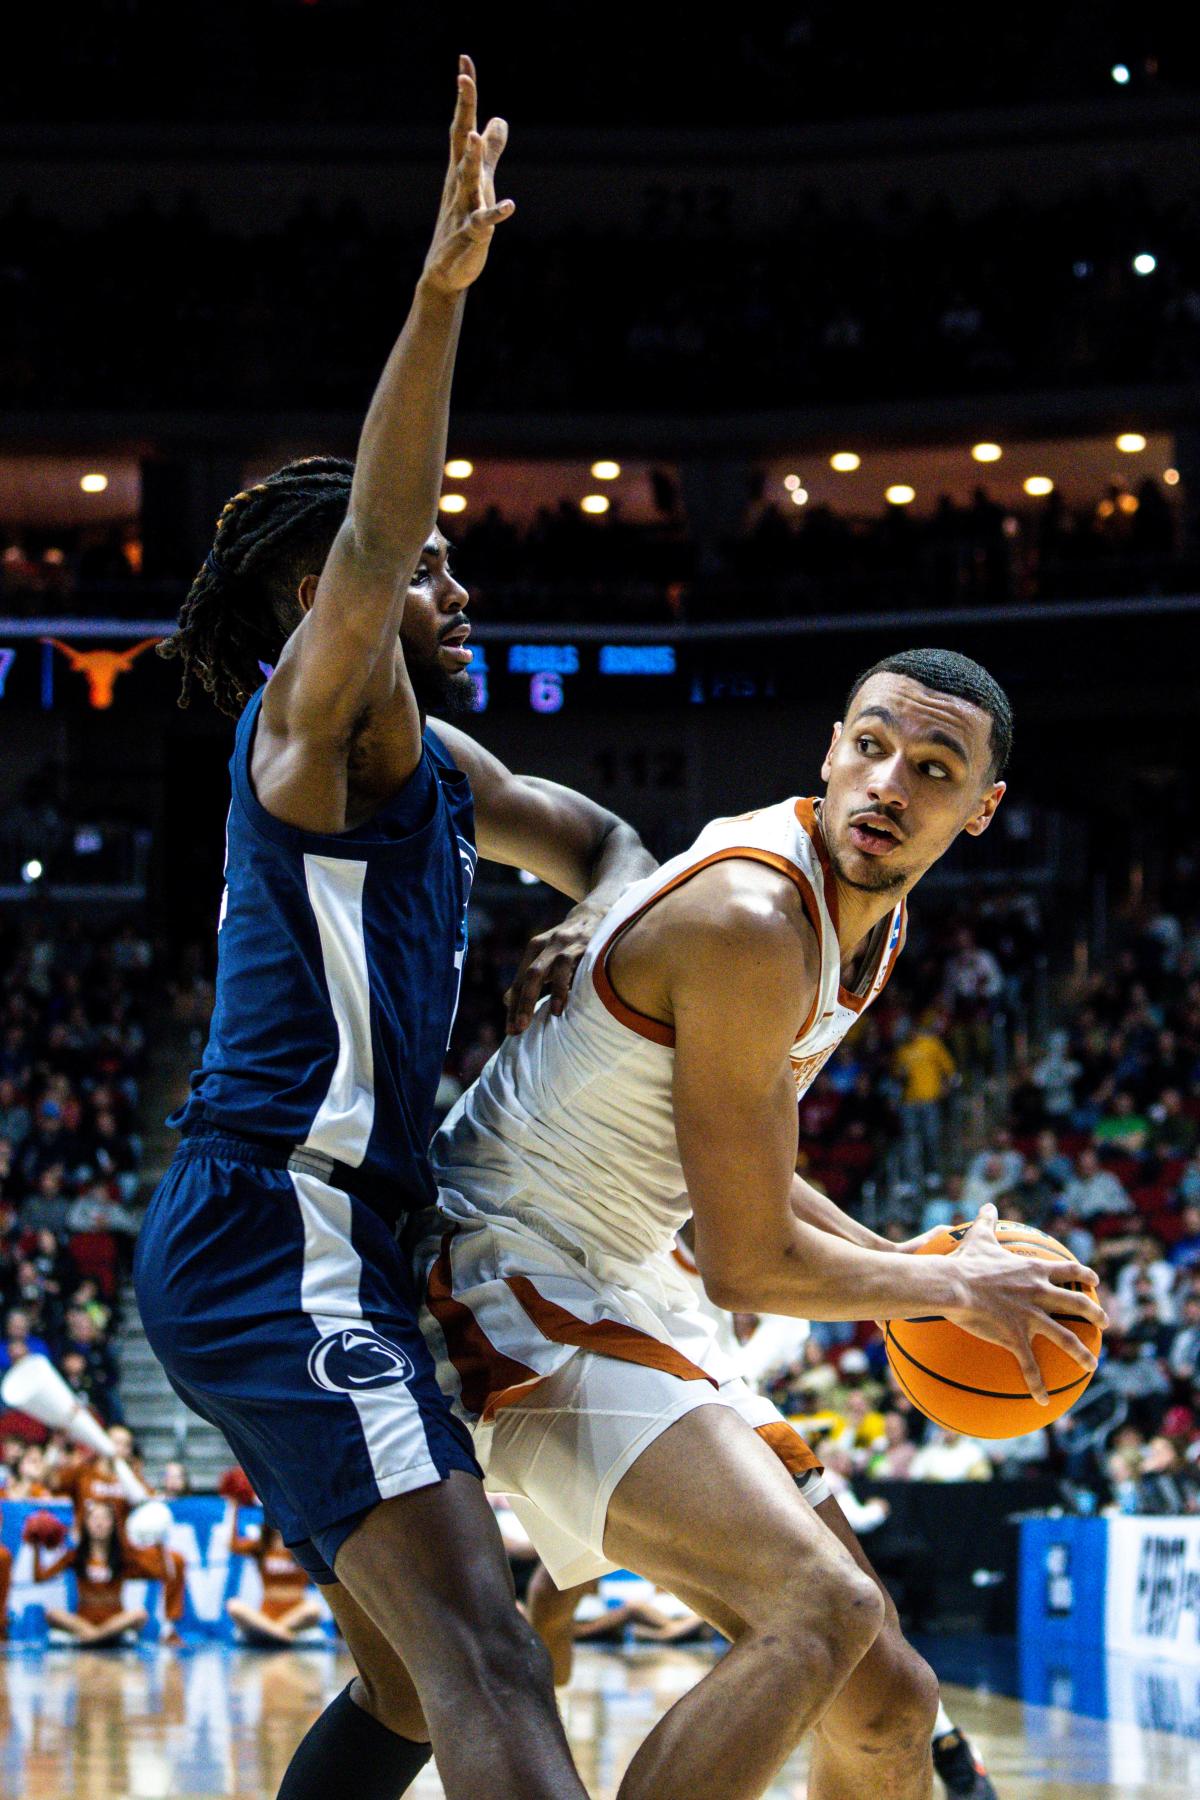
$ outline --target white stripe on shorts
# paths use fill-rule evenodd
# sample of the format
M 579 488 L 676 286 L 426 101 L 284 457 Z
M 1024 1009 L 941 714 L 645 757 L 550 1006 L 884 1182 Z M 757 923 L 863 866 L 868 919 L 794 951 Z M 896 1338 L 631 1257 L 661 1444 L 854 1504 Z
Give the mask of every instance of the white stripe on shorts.
M 300 1302 L 321 1338 L 339 1333 L 356 1323 L 376 1330 L 364 1313 L 359 1295 L 362 1264 L 351 1238 L 352 1203 L 349 1196 L 312 1175 L 289 1171 L 304 1228 L 304 1256 Z M 356 1408 L 381 1500 L 440 1480 L 441 1476 L 432 1457 L 418 1401 L 406 1383 L 397 1383 L 379 1389 L 343 1390 Z

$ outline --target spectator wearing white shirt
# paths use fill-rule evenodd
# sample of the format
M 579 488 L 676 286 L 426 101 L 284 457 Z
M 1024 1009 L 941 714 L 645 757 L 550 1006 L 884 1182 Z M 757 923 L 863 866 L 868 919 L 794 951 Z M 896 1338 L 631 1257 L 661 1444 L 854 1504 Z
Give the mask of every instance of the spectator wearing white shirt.
M 1098 1217 L 1128 1214 L 1134 1211 L 1133 1202 L 1117 1176 L 1102 1166 L 1098 1152 L 1091 1145 L 1080 1152 L 1077 1162 L 1077 1174 L 1064 1191 L 1063 1200 L 1066 1207 L 1084 1222 Z
M 1122 1267 L 1116 1279 L 1114 1290 L 1122 1328 L 1127 1329 L 1132 1316 L 1137 1288 L 1143 1278 L 1149 1281 L 1160 1319 L 1170 1323 L 1174 1317 L 1173 1298 L 1175 1271 L 1164 1258 L 1162 1245 L 1153 1236 L 1145 1235 L 1139 1239 L 1134 1258 Z

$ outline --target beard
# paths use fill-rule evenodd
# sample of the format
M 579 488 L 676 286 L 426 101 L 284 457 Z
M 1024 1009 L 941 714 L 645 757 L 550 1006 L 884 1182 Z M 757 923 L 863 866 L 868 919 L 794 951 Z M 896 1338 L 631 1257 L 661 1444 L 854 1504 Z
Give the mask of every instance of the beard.
M 420 660 L 408 653 L 405 658 L 410 682 L 422 716 L 432 714 L 451 719 L 473 712 L 475 692 L 469 669 L 447 670 L 437 661 L 436 652 L 433 658 Z
M 904 887 L 910 878 L 910 871 L 886 866 L 878 866 L 874 879 L 864 880 L 854 878 L 848 871 L 835 846 L 827 840 L 826 847 L 834 870 L 840 881 L 847 887 L 870 893 L 887 893 Z

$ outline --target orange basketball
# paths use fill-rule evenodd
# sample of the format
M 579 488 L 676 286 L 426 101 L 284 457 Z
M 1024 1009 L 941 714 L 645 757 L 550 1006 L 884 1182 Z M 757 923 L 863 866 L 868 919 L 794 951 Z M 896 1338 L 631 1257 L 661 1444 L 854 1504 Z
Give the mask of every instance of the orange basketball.
M 1022 1435 L 1061 1417 L 1084 1392 L 1092 1376 L 1045 1337 L 1034 1338 L 1034 1348 L 1051 1400 L 1044 1408 L 1031 1397 L 1015 1356 L 1004 1348 L 986 1341 L 941 1317 L 889 1321 L 885 1327 L 886 1353 L 901 1389 L 923 1414 L 944 1428 L 977 1438 L 1006 1439 Z M 1074 1261 L 1063 1245 L 1035 1228 L 1001 1221 L 997 1227 L 997 1240 L 1017 1255 Z M 935 1233 L 919 1254 L 953 1254 L 970 1228 L 962 1225 Z M 1101 1331 L 1086 1321 L 1063 1317 L 1063 1321 L 1094 1354 L 1099 1352 Z

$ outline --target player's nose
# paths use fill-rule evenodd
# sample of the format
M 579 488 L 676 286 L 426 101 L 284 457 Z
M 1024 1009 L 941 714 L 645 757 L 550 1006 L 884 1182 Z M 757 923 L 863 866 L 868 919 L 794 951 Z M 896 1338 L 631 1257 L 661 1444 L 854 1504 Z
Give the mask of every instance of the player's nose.
M 470 603 L 470 592 L 452 575 L 447 573 L 444 578 L 442 590 L 439 600 L 441 610 L 453 613 L 463 611 Z
M 898 754 L 882 763 L 876 763 L 872 772 L 872 779 L 868 786 L 868 793 L 871 799 L 885 807 L 906 807 L 909 799 L 907 776 L 903 758 Z

